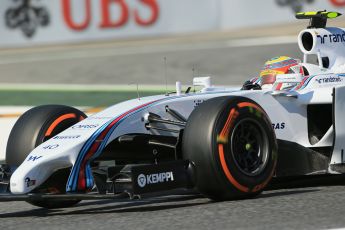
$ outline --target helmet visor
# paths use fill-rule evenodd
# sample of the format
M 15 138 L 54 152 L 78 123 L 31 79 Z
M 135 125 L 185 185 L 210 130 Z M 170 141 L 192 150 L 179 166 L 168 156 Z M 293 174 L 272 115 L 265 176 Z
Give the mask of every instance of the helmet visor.
M 261 85 L 270 84 L 274 84 L 276 80 L 276 75 L 278 74 L 274 73 L 268 73 L 266 74 L 261 76 Z

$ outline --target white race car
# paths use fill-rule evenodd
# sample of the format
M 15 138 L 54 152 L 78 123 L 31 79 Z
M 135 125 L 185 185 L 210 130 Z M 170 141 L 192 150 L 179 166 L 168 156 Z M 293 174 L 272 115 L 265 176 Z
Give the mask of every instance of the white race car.
M 267 185 L 273 177 L 320 174 L 340 174 L 345 172 L 344 156 L 345 140 L 345 28 L 326 28 L 326 19 L 337 17 L 339 13 L 322 11 L 318 12 L 299 13 L 296 17 L 311 19 L 310 27 L 299 34 L 298 40 L 299 46 L 304 55 L 304 61 L 301 65 L 305 73 L 278 74 L 271 89 L 263 89 L 255 83 L 248 83 L 240 90 L 212 87 L 209 78 L 194 78 L 194 85 L 204 86 L 200 92 L 181 92 L 181 87 L 177 84 L 175 93 L 135 99 L 117 104 L 89 117 L 77 109 L 65 106 L 55 105 L 38 106 L 28 111 L 20 117 L 10 134 L 6 156 L 7 166 L 2 167 L 3 174 L 1 201 L 25 200 L 35 205 L 48 208 L 68 207 L 84 199 L 115 199 L 127 194 L 131 197 L 146 193 L 179 188 L 195 188 L 202 194 L 212 199 L 219 200 L 235 199 L 249 197 L 259 194 Z M 276 85 L 287 83 L 294 86 L 288 90 L 277 90 Z M 318 59 L 318 65 L 307 63 L 307 57 L 314 54 Z

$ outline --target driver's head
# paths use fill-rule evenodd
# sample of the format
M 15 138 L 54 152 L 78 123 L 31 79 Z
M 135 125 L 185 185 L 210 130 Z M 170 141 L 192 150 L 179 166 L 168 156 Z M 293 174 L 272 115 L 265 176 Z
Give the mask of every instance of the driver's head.
M 264 67 L 260 73 L 260 83 L 262 88 L 265 89 L 271 89 L 273 86 L 276 80 L 276 76 L 279 74 L 283 74 L 302 73 L 303 75 L 303 67 L 299 64 L 300 62 L 299 60 L 295 59 L 285 56 L 278 56 L 280 57 L 276 57 L 269 60 L 265 63 Z M 279 90 L 290 88 L 295 85 L 288 83 L 283 83 L 280 85 L 278 85 L 276 89 Z

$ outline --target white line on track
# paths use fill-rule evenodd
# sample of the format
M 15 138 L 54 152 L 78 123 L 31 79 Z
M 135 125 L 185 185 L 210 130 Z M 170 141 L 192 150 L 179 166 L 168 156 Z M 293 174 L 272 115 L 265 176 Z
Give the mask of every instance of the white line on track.
M 35 49 L 30 53 L 23 53 L 7 52 L 3 54 L 0 53 L 0 65 L 37 62 L 47 61 L 71 60 L 75 59 L 94 58 L 109 57 L 130 55 L 139 54 L 143 54 L 162 53 L 180 51 L 207 50 L 226 48 L 235 48 L 259 46 L 289 44 L 297 43 L 297 36 L 280 36 L 278 37 L 268 37 L 240 39 L 226 40 L 220 41 L 198 42 L 187 41 L 183 42 L 174 42 L 167 44 L 163 44 L 135 45 L 136 44 L 126 47 L 118 47 L 110 45 L 106 47 L 99 47 L 95 46 L 82 48 L 78 47 L 69 47 L 68 49 L 54 50 L 55 51 L 49 50 L 35 52 Z

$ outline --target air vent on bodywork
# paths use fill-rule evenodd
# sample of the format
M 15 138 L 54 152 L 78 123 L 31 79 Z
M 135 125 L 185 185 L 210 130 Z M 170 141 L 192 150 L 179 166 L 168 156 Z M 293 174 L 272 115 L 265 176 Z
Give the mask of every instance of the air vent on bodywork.
M 322 138 L 326 133 L 332 125 L 332 104 L 311 104 L 313 105 L 308 105 L 307 111 L 308 117 L 308 134 L 309 140 L 311 144 L 315 144 L 322 139 Z
M 313 37 L 311 33 L 310 32 L 307 32 L 303 33 L 303 34 L 301 38 L 302 40 L 303 48 L 307 51 L 311 51 L 313 47 L 314 43 Z

